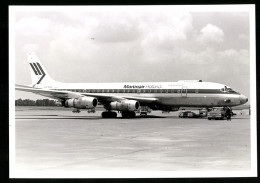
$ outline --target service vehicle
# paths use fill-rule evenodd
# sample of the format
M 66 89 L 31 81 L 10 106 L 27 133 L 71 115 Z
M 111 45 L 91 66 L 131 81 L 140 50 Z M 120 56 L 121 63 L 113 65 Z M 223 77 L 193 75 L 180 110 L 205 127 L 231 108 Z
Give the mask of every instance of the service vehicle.
M 209 112 L 208 113 L 207 118 L 208 116 L 208 120 L 214 119 L 218 119 L 222 120 L 227 118 L 227 115 L 225 110 L 223 109 L 225 108 L 214 108 Z
M 179 113 L 179 117 L 182 118 L 196 118 L 200 116 L 195 113 L 191 111 L 183 111 Z
M 208 113 L 207 109 L 202 109 L 200 110 L 199 111 L 199 117 L 204 118 L 202 117 L 207 117 L 207 113 Z

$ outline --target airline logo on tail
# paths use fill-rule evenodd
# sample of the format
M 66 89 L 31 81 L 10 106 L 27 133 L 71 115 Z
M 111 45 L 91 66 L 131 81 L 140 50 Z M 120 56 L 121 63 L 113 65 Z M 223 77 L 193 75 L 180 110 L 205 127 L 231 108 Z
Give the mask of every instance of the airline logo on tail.
M 38 80 L 37 84 L 39 84 L 45 76 L 46 75 L 40 64 L 37 62 L 35 63 L 29 63 L 31 67 L 35 74 L 36 75 L 42 75 L 40 79 Z

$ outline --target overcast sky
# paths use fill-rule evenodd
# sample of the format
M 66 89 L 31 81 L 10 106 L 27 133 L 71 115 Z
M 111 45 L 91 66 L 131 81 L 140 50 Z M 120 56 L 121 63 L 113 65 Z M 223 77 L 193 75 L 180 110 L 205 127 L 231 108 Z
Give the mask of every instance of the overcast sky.
M 250 65 L 249 40 L 250 36 L 249 29 L 249 11 L 241 11 L 224 11 L 216 5 L 212 11 L 195 11 L 191 8 L 185 8 L 170 6 L 146 6 L 142 7 L 138 6 L 125 7 L 121 6 L 115 7 L 80 7 L 61 8 L 59 7 L 48 9 L 48 7 L 20 9 L 16 7 L 14 24 L 15 42 L 15 84 L 31 84 L 29 69 L 26 59 L 26 52 L 35 51 L 53 79 L 63 82 L 166 82 L 172 81 L 201 79 L 205 81 L 226 84 L 250 98 Z M 27 98 L 36 99 L 36 97 L 23 92 L 16 92 L 15 98 Z

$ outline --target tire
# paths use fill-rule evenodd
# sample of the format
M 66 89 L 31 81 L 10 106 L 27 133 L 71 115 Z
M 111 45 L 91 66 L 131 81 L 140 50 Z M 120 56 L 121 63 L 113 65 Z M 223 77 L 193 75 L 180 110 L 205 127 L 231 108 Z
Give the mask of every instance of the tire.
M 122 111 L 121 114 L 123 118 L 127 118 L 128 117 L 128 113 L 126 111 Z
M 107 118 L 108 114 L 107 116 L 107 112 L 102 112 L 102 118 Z
M 136 113 L 134 112 L 130 112 L 129 117 L 131 118 L 135 118 L 136 117 Z
M 122 115 L 123 118 L 132 118 L 136 117 L 136 113 L 134 112 L 126 111 L 122 111 L 121 115 Z
M 211 118 L 208 118 L 208 120 L 211 120 Z
M 116 118 L 117 117 L 117 113 L 115 112 L 111 112 L 112 114 L 111 113 L 112 118 Z
M 110 112 L 104 111 L 106 112 L 102 112 L 102 118 L 116 118 L 117 117 L 117 113 L 115 112 Z

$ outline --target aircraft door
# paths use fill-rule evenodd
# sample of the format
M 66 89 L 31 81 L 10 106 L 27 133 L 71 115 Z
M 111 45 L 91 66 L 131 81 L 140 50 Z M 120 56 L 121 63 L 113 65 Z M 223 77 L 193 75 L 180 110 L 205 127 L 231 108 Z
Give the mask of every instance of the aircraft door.
M 137 92 L 140 96 L 141 90 L 141 89 L 137 89 Z
M 181 96 L 183 97 L 187 97 L 187 87 L 185 86 L 183 86 L 181 90 Z

